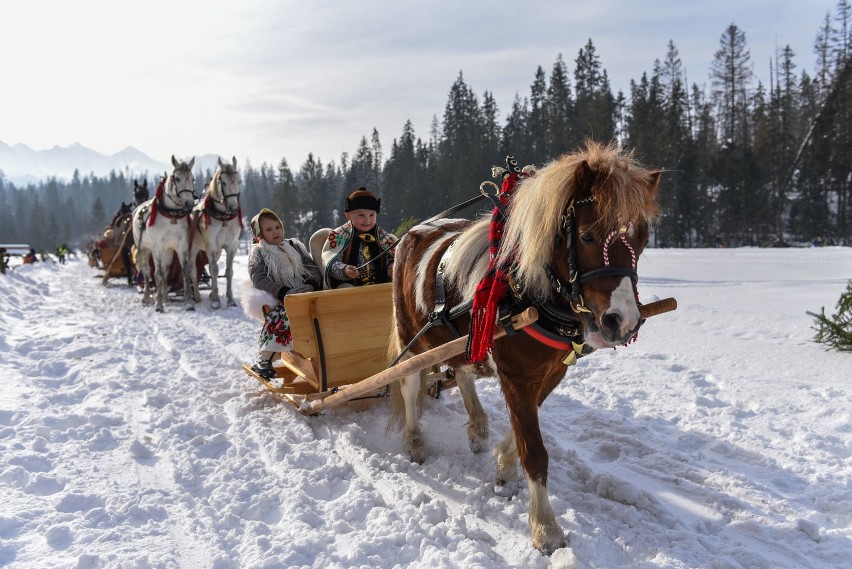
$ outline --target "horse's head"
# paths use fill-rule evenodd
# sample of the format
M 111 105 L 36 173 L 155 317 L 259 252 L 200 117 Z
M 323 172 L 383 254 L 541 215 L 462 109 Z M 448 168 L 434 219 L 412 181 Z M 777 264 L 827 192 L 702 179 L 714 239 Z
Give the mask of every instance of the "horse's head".
M 188 211 L 192 209 L 195 200 L 194 191 L 194 181 L 192 173 L 192 169 L 194 165 L 194 157 L 188 162 L 178 161 L 173 154 L 171 158 L 173 169 L 170 175 L 169 174 L 165 190 L 165 195 L 169 198 L 172 203 L 174 208 Z
M 149 193 L 147 185 L 147 179 L 145 179 L 141 185 L 134 179 L 134 188 L 133 193 L 135 202 L 137 205 L 149 199 Z
M 551 163 L 525 182 L 516 194 L 504 237 L 504 246 L 514 246 L 518 258 L 517 273 L 527 295 L 538 301 L 551 300 L 568 304 L 584 325 L 586 342 L 593 348 L 613 347 L 628 342 L 637 330 L 640 322 L 637 300 L 637 261 L 648 240 L 650 223 L 658 211 L 656 194 L 661 172 L 647 170 L 634 161 L 632 155 L 616 148 L 589 142 L 585 151 L 565 155 Z
M 234 155 L 231 163 L 223 162 L 221 158 L 218 159 L 218 167 L 211 181 L 209 191 L 212 198 L 228 213 L 234 215 L 238 213 L 240 209 L 240 203 L 239 198 L 241 186 L 241 178 L 237 168 L 237 161 Z

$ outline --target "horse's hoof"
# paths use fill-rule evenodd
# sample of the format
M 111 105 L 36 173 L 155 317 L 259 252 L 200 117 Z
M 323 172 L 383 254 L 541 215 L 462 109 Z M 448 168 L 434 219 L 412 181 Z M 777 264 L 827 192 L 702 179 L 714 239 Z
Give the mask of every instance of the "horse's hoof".
M 475 427 L 469 426 L 468 431 L 468 441 L 470 450 L 475 454 L 481 453 L 488 448 L 489 428 L 486 422 L 486 424 Z
M 191 304 L 187 304 L 185 307 L 185 310 L 188 311 L 195 311 L 195 306 Z
M 215 309 L 219 309 L 221 307 L 221 303 L 217 300 L 218 301 L 211 301 L 211 308 Z
M 545 556 L 549 556 L 558 549 L 568 547 L 568 540 L 559 525 L 547 524 L 538 527 L 533 536 L 533 546 L 537 549 Z
M 237 305 L 237 303 L 232 299 L 228 299 L 227 304 L 228 307 L 236 307 Z
M 155 311 L 160 313 L 164 313 L 164 307 L 162 306 L 156 306 L 155 309 Z
M 518 480 L 496 480 L 494 487 L 494 493 L 499 496 L 506 498 L 510 498 L 517 495 L 521 489 L 521 485 Z

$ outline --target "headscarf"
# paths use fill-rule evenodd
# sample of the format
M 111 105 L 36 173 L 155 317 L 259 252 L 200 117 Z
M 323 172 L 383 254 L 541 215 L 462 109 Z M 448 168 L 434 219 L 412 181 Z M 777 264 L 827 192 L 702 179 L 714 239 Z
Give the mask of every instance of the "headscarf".
M 250 224 L 253 238 L 252 243 L 258 243 L 262 240 L 260 222 L 261 216 L 265 215 L 272 217 L 280 223 L 283 229 L 284 224 L 276 213 L 267 208 L 262 208 L 251 220 Z

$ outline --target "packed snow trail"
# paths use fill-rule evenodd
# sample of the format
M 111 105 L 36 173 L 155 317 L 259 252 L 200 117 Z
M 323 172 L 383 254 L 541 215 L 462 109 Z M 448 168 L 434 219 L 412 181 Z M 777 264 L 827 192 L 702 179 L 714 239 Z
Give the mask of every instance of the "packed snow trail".
M 548 489 L 559 521 L 570 535 L 571 547 L 546 558 L 531 547 L 527 524 L 528 491 L 508 499 L 493 493 L 494 464 L 488 453 L 472 455 L 466 446 L 464 405 L 454 389 L 427 403 L 424 418 L 427 458 L 422 466 L 406 459 L 399 434 L 386 435 L 387 408 L 384 400 L 355 401 L 318 417 L 303 417 L 291 406 L 278 401 L 238 367 L 253 357 L 259 326 L 238 308 L 210 309 L 205 300 L 193 314 L 170 302 L 163 315 L 141 305 L 140 294 L 113 281 L 105 288 L 83 261 L 20 267 L 0 279 L 0 377 L 0 566 L 31 569 L 50 567 L 264 568 L 269 567 L 726 567 L 845 567 L 852 555 L 851 355 L 827 351 L 813 342 L 807 310 L 832 312 L 852 268 L 852 249 L 830 248 L 797 250 L 649 250 L 639 265 L 641 298 L 677 296 L 679 310 L 648 320 L 633 346 L 598 352 L 579 361 L 541 409 L 541 425 L 550 457 Z M 501 394 L 494 379 L 477 383 L 491 420 L 493 444 L 509 427 Z M 240 257 L 234 272 L 246 275 L 245 257 Z

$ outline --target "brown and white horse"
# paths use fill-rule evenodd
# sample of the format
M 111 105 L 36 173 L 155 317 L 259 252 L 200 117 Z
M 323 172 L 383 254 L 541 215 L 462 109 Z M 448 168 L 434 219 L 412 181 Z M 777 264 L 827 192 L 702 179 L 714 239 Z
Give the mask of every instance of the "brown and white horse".
M 529 521 L 533 545 L 547 554 L 568 543 L 557 521 L 547 493 L 548 456 L 540 432 L 538 408 L 566 374 L 567 365 L 590 348 L 611 348 L 632 340 L 640 324 L 636 287 L 636 262 L 648 240 L 649 225 L 659 209 L 655 198 L 661 172 L 642 168 L 627 151 L 587 141 L 585 149 L 561 157 L 519 183 L 505 212 L 505 226 L 495 262 L 511 268 L 504 310 L 515 312 L 534 305 L 545 318 L 523 332 L 497 339 L 484 361 L 469 364 L 462 355 L 445 362 L 453 371 L 470 418 L 467 428 L 470 449 L 477 453 L 486 447 L 489 434 L 488 420 L 475 392 L 474 378 L 498 376 L 509 412 L 511 429 L 493 451 L 497 465 L 495 492 L 502 494 L 518 491 L 518 458 L 527 477 L 530 492 Z M 393 279 L 394 313 L 389 352 L 397 355 L 413 340 L 442 299 L 435 282 L 442 280 L 446 306 L 462 306 L 471 301 L 489 266 L 489 217 L 477 221 L 445 220 L 412 228 L 397 245 Z M 424 461 L 422 433 L 419 424 L 425 387 L 425 371 L 402 379 L 392 390 L 390 428 L 402 429 L 405 448 L 415 462 Z M 410 353 L 419 353 L 456 338 L 451 326 L 434 326 L 413 343 Z M 462 335 L 470 323 L 470 311 L 454 322 Z

